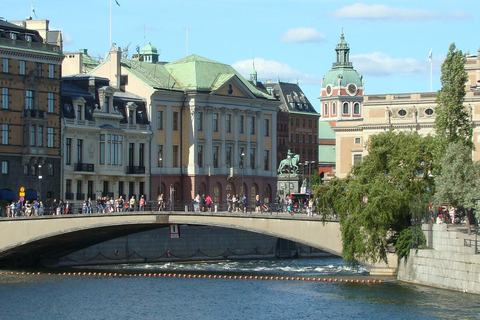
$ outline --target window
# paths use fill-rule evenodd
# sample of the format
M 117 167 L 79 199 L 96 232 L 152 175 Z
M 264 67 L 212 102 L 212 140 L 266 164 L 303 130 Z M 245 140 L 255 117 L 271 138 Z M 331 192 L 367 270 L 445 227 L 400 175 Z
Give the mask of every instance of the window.
M 270 158 L 269 154 L 269 150 L 264 150 L 264 170 L 268 171 L 269 169 Z
M 71 155 L 72 139 L 70 138 L 66 138 L 65 158 L 65 163 L 68 165 L 72 164 L 71 163 Z
M 264 122 L 264 131 L 265 137 L 269 137 L 270 135 L 270 122 L 269 120 L 271 119 L 265 119 Z
M 99 157 L 99 161 L 101 165 L 104 165 L 105 163 L 105 134 L 101 134 L 100 137 L 100 144 Z
M 308 142 L 310 143 L 314 142 L 312 140 L 312 136 L 310 133 L 309 136 Z
M 332 106 L 332 115 L 336 115 L 336 103 L 334 102 Z
M 54 165 L 52 163 L 48 163 L 50 164 L 47 164 L 47 168 L 48 174 L 49 176 L 53 176 L 54 174 Z
M 37 77 L 41 77 L 42 75 L 42 65 L 41 63 L 37 63 L 36 66 L 36 75 Z
M 48 66 L 48 77 L 50 78 L 54 78 L 54 65 L 50 64 Z
M 7 58 L 3 58 L 3 73 L 9 73 L 9 59 Z
M 34 94 L 32 90 L 26 90 L 25 97 L 25 108 L 31 110 L 33 110 L 34 104 Z
M 7 124 L 2 124 L 2 145 L 8 145 L 9 143 L 9 125 Z
M 204 167 L 203 166 L 203 146 L 198 146 L 197 149 L 197 163 L 200 168 Z
M 219 115 L 218 113 L 214 113 L 213 116 L 213 130 L 214 132 L 218 132 L 219 130 Z
M 355 137 L 354 143 L 356 144 L 360 144 L 361 143 L 361 139 L 357 137 L 356 139 Z
M 239 166 L 242 170 L 244 167 L 244 160 L 245 156 L 244 149 L 245 148 L 241 147 L 239 149 L 239 153 L 240 161 Z
M 244 131 L 244 115 L 239 115 L 239 133 L 242 133 L 243 135 Z
M 9 88 L 2 88 L 2 109 L 9 109 Z
M 39 147 L 43 147 L 43 131 L 44 127 L 40 125 L 38 127 L 38 134 L 37 136 L 38 140 L 37 144 Z
M 344 104 L 343 102 L 343 114 L 349 114 L 349 105 L 346 101 Z
M 158 160 L 157 166 L 159 167 L 163 167 L 163 145 L 157 145 L 157 162 Z
M 31 125 L 30 128 L 30 146 L 35 146 L 36 144 L 36 127 L 35 125 Z
M 129 160 L 129 166 L 134 166 L 134 162 L 135 154 L 134 152 L 135 148 L 134 143 L 129 143 L 128 158 L 129 156 L 128 162 Z
M 359 103 L 355 103 L 354 106 L 354 113 L 355 115 L 359 115 L 360 113 L 360 105 Z
M 47 147 L 53 148 L 54 146 L 54 128 L 50 127 L 48 127 L 47 130 Z
M 164 117 L 163 110 L 157 110 L 157 130 L 163 130 L 163 119 Z
M 145 145 L 144 143 L 140 143 L 139 148 L 139 166 L 142 166 L 142 168 L 145 164 Z
M 255 152 L 256 152 L 255 148 L 251 148 L 250 151 L 250 161 L 251 169 L 255 169 L 256 165 L 255 167 Z
M 198 112 L 198 131 L 203 131 L 203 112 Z
M 47 112 L 50 113 L 54 113 L 54 94 L 53 92 L 49 92 L 47 95 Z
M 179 112 L 173 112 L 173 129 L 174 131 L 178 131 L 179 129 Z
M 302 125 L 305 129 L 306 125 L 306 120 L 304 119 L 302 119 L 302 123 L 303 123 Z
M 296 133 L 296 142 L 299 142 L 300 141 L 299 137 L 299 133 Z
M 298 128 L 299 126 L 299 119 L 295 119 L 295 123 Z
M 292 133 L 290 133 L 290 142 L 293 142 L 294 140 L 294 134 Z
M 213 164 L 214 168 L 219 168 L 219 146 L 213 146 Z
M 71 193 L 72 181 L 73 180 L 67 179 L 66 182 L 66 193 L 69 194 Z M 66 198 L 68 198 L 67 195 Z
M 292 126 L 292 128 L 294 124 L 293 119 L 294 118 L 290 118 L 290 126 Z
M 76 107 L 77 117 L 76 115 L 77 120 L 83 120 L 84 116 L 83 118 L 84 113 L 83 110 L 83 105 L 79 104 L 77 104 Z
M 309 120 L 309 128 L 312 128 L 312 120 Z
M 101 152 L 106 152 L 106 164 L 111 165 L 123 165 L 123 135 L 107 134 L 106 137 L 107 138 L 106 145 L 106 150 L 100 151 Z M 105 137 L 105 135 L 100 135 L 103 136 L 102 142 Z M 103 156 L 103 159 L 105 159 L 105 156 Z M 101 160 L 102 156 L 101 154 Z
M 227 168 L 233 167 L 232 166 L 232 147 L 230 146 L 226 146 L 226 164 Z
M 251 119 L 251 123 L 250 134 L 254 135 L 255 134 L 255 130 L 256 120 L 255 116 L 252 116 Z
M 173 167 L 179 167 L 179 147 L 178 145 L 174 145 L 173 148 L 172 157 L 173 155 Z
M 303 133 L 303 138 L 302 142 L 305 143 L 306 141 L 306 135 L 307 134 Z
M 77 139 L 77 163 L 83 163 L 83 140 L 81 139 Z
M 354 165 L 362 161 L 362 155 L 360 154 L 354 154 L 353 161 L 353 163 Z
M 231 114 L 227 114 L 226 117 L 226 132 L 230 133 L 231 132 L 232 132 L 231 120 L 232 118 Z
M 20 62 L 19 60 L 19 74 L 21 75 L 25 75 L 26 73 L 26 61 L 21 60 Z
M 8 163 L 9 165 L 8 161 L 2 161 L 2 169 L 1 167 L 2 172 L 0 172 L 4 175 L 8 174 L 9 168 Z

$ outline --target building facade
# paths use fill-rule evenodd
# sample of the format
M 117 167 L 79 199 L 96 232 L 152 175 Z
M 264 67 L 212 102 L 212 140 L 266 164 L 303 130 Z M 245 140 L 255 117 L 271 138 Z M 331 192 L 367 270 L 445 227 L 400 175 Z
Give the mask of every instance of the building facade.
M 28 200 L 41 199 L 45 201 L 60 196 L 61 163 L 60 91 L 61 65 L 63 58 L 62 48 L 58 43 L 48 44 L 38 31 L 4 21 L 0 21 L 0 83 L 1 97 L 0 120 L 2 129 L 1 134 L 0 160 L 2 168 L 0 183 L 0 200 L 10 201 L 20 199 Z M 50 33 L 48 26 L 48 21 L 43 21 L 43 32 L 47 37 Z
M 61 102 L 63 131 L 62 136 L 62 156 L 63 162 L 62 199 L 81 207 L 82 202 L 89 198 L 93 201 L 98 197 L 131 199 L 132 195 L 138 202 L 139 196 L 150 194 L 150 167 L 149 148 L 152 134 L 144 100 L 138 96 L 120 91 L 110 86 L 108 79 L 86 75 L 77 75 L 62 78 L 62 98 Z
M 152 123 L 152 138 L 149 150 L 151 166 L 150 179 L 150 199 L 156 199 L 161 193 L 172 206 L 190 204 L 196 194 L 210 195 L 215 203 L 224 204 L 227 194 L 245 194 L 250 203 L 258 193 L 265 202 L 272 202 L 276 191 L 276 120 L 278 101 L 269 95 L 257 89 L 230 66 L 225 64 L 195 55 L 191 55 L 179 60 L 168 63 L 158 63 L 158 51 L 150 43 L 147 48 L 142 49 L 134 60 L 122 59 L 122 50 L 113 46 L 109 56 L 90 74 L 108 78 L 112 86 L 135 94 L 146 99 L 147 111 Z
M 299 169 L 299 173 L 306 177 L 310 176 L 317 169 L 318 161 L 318 147 L 317 143 L 318 135 L 318 125 L 320 114 L 317 112 L 303 92 L 298 84 L 281 82 L 277 80 L 276 84 L 268 80 L 264 85 L 268 93 L 280 101 L 281 103 L 278 109 L 277 120 L 277 168 L 282 160 L 287 158 L 289 151 L 300 156 Z

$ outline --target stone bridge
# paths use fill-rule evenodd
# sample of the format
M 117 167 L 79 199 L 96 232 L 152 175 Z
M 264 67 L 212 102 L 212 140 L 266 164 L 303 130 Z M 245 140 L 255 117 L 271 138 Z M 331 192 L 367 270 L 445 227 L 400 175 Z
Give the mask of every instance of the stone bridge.
M 339 223 L 334 221 L 325 223 L 317 216 L 310 217 L 303 215 L 252 213 L 254 214 L 218 212 L 167 212 L 148 211 L 144 212 L 135 212 L 100 214 L 80 214 L 56 216 L 26 217 L 8 218 L 0 219 L 0 260 L 5 265 L 37 265 L 43 260 L 56 259 L 89 246 L 126 235 L 159 228 L 174 224 L 181 225 L 198 225 L 213 226 L 236 229 L 264 234 L 297 242 L 341 256 L 342 250 L 342 243 Z M 395 274 L 397 266 L 396 256 L 392 255 L 389 259 L 389 265 L 379 264 L 374 265 L 361 263 L 369 267 L 372 275 L 389 274 Z

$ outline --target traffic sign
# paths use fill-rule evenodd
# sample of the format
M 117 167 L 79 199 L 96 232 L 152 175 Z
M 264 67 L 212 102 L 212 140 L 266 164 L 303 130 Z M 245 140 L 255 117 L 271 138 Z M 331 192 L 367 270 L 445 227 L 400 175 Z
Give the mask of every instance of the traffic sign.
M 24 197 L 25 196 L 25 192 L 20 192 L 19 195 L 20 197 Z
M 20 187 L 20 192 L 23 193 L 25 192 L 25 187 Z
M 26 199 L 22 196 L 20 198 L 21 203 L 22 202 Z

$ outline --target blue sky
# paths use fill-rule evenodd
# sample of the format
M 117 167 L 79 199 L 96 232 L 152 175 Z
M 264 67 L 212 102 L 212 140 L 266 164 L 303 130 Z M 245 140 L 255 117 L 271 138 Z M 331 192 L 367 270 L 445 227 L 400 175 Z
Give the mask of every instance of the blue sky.
M 128 47 L 130 55 L 134 53 L 137 45 L 142 47 L 149 42 L 159 49 L 161 61 L 174 61 L 188 54 L 196 54 L 233 66 L 248 79 L 254 59 L 259 80 L 298 82 L 313 105 L 318 111 L 322 77 L 330 70 L 335 58 L 335 46 L 339 40 L 342 27 L 350 49 L 350 58 L 356 70 L 365 77 L 365 94 L 421 92 L 430 92 L 430 64 L 428 58 L 429 52 L 433 48 L 433 92 L 440 89 L 440 67 L 451 43 L 455 43 L 458 49 L 476 55 L 480 44 L 474 38 L 480 13 L 480 2 L 468 0 L 431 0 L 349 1 L 313 0 L 210 0 L 143 1 L 118 0 L 120 7 L 113 0 L 112 13 L 112 41 L 122 48 Z M 37 18 L 50 20 L 50 29 L 62 29 L 65 52 L 86 48 L 92 57 L 104 56 L 109 48 L 110 22 L 110 0 L 84 0 L 80 1 L 36 0 L 33 4 Z M 17 0 L 1 14 L 5 20 L 20 20 L 31 15 L 31 1 Z

